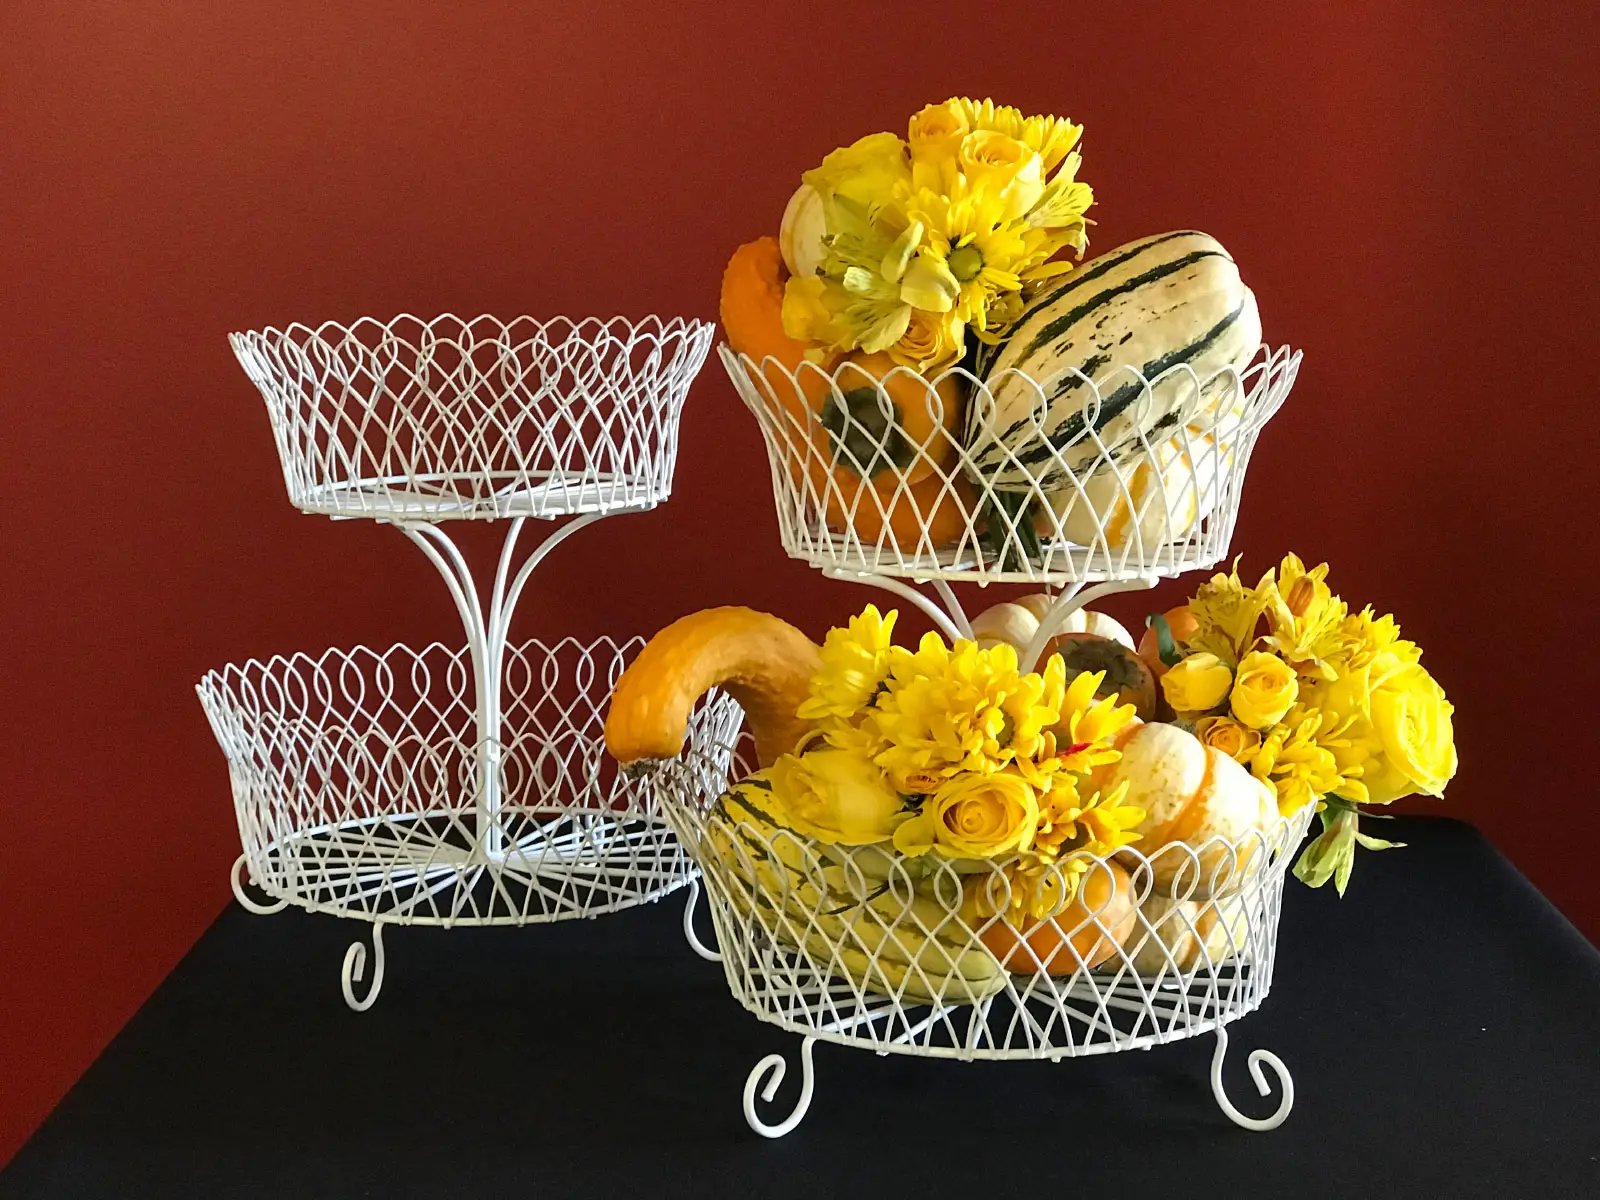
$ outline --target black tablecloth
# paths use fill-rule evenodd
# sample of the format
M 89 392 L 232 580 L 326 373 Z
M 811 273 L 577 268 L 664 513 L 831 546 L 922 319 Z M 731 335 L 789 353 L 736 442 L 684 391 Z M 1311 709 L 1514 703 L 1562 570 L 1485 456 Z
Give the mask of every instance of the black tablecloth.
M 1207 1081 L 1211 1036 L 1139 1053 L 1052 1063 L 963 1063 L 885 1057 L 819 1044 L 813 1108 L 795 1133 L 774 1143 L 748 1131 L 738 1105 L 747 1072 L 764 1053 L 786 1051 L 792 1066 L 777 1105 L 785 1113 L 798 1085 L 798 1039 L 748 1017 L 726 993 L 719 967 L 692 957 L 678 932 L 680 898 L 601 920 L 518 930 L 389 929 L 387 981 L 372 1011 L 351 1013 L 338 995 L 338 965 L 359 924 L 291 911 L 260 918 L 230 907 L 0 1177 L 0 1198 L 103 1198 L 633 1196 L 845 1197 L 856 1196 L 1515 1197 L 1600 1196 L 1600 955 L 1473 830 L 1454 821 L 1409 819 L 1384 827 L 1409 849 L 1362 856 L 1347 900 L 1289 882 L 1276 982 L 1263 1010 L 1233 1025 L 1227 1073 L 1232 1100 L 1248 1114 L 1266 1111 L 1245 1070 L 1245 1052 L 1259 1045 L 1281 1054 L 1296 1078 L 1297 1105 L 1282 1129 L 1257 1135 L 1235 1128 L 1214 1105 Z

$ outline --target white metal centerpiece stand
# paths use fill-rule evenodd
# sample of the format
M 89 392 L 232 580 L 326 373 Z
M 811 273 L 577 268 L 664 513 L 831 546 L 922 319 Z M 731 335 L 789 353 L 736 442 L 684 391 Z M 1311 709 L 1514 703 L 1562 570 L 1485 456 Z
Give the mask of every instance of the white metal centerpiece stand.
M 875 848 L 824 847 L 786 833 L 768 835 L 725 819 L 708 788 L 724 758 L 687 770 L 703 749 L 697 746 L 681 759 L 652 764 L 668 817 L 701 867 L 726 978 L 735 997 L 755 1016 L 801 1036 L 802 1087 L 792 1112 L 772 1123 L 757 1114 L 757 1097 L 771 1103 L 787 1068 L 781 1055 L 769 1055 L 752 1069 L 742 1096 L 745 1118 L 764 1137 L 782 1137 L 801 1121 L 814 1095 L 812 1048 L 819 1039 L 874 1051 L 959 1059 L 1059 1059 L 1140 1049 L 1210 1032 L 1216 1035 L 1210 1085 L 1223 1113 L 1248 1130 L 1276 1128 L 1293 1106 L 1293 1083 L 1281 1059 L 1258 1049 L 1247 1058 L 1252 1078 L 1265 1097 L 1270 1066 L 1281 1090 L 1277 1110 L 1262 1119 L 1245 1116 L 1228 1099 L 1221 1080 L 1229 1023 L 1258 1007 L 1269 993 L 1284 873 L 1310 819 L 1307 811 L 1235 844 L 1174 845 L 1152 858 L 1130 847 L 1115 858 L 1137 893 L 1139 912 L 1113 929 L 1104 906 L 1064 933 L 1074 968 L 1027 969 L 1009 957 L 999 979 L 980 938 L 993 926 L 956 914 L 974 884 L 947 866 L 920 876 Z M 1202 379 L 1182 365 L 1149 380 L 1131 371 L 1100 388 L 1081 374 L 1082 420 L 1051 426 L 1043 389 L 1025 377 L 982 380 L 952 371 L 967 396 L 968 421 L 941 419 L 950 392 L 922 382 L 934 429 L 910 446 L 890 418 L 916 376 L 864 386 L 861 376 L 753 362 L 723 346 L 723 364 L 764 433 L 783 548 L 831 576 L 880 587 L 924 612 L 948 640 L 972 636 L 972 625 L 951 584 L 1027 583 L 1056 597 L 1018 664 L 1030 671 L 1073 613 L 1103 596 L 1217 564 L 1227 555 L 1249 458 L 1260 430 L 1286 398 L 1299 367 L 1299 353 L 1262 348 L 1246 369 Z M 1032 388 L 1035 402 L 1029 421 L 996 422 L 993 391 L 1003 382 Z M 973 430 L 1003 428 L 1003 469 L 978 469 Z M 1105 859 L 1090 860 L 1081 887 L 1111 870 Z M 1007 887 L 997 868 L 989 890 Z
M 694 879 L 695 869 L 671 833 L 646 782 L 623 777 L 602 750 L 603 705 L 642 639 L 512 643 L 511 618 L 534 571 L 564 540 L 605 517 L 650 509 L 670 497 L 681 407 L 712 342 L 713 326 L 694 320 L 461 319 L 448 315 L 244 332 L 229 337 L 239 362 L 265 399 L 291 503 L 306 513 L 390 524 L 405 534 L 440 572 L 462 621 L 466 645 L 339 650 L 254 661 L 208 673 L 196 689 L 229 766 L 243 851 L 231 872 L 235 897 L 253 913 L 273 913 L 288 905 L 372 923 L 372 952 L 359 940 L 346 953 L 342 975 L 343 998 L 357 1012 L 371 1007 L 383 983 L 385 925 L 515 925 L 595 916 L 659 898 Z M 496 570 L 484 595 L 448 527 L 452 521 L 508 521 Z M 526 523 L 563 520 L 520 558 Z M 268 900 L 256 901 L 244 890 L 243 870 Z

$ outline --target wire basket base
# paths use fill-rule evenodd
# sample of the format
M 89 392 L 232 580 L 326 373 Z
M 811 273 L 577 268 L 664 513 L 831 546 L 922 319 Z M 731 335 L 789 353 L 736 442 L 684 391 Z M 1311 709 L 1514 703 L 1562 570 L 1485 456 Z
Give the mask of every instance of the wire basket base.
M 249 866 L 254 884 L 270 897 L 315 912 L 372 921 L 437 926 L 523 925 L 598 916 L 659 899 L 689 882 L 696 872 L 666 825 L 655 818 L 601 811 L 510 811 L 503 813 L 498 837 L 477 837 L 472 812 L 391 814 L 300 830 L 260 847 Z
M 470 481 L 449 475 L 374 478 L 307 488 L 298 506 L 307 513 L 345 518 L 362 518 L 392 521 L 435 521 L 459 519 L 551 518 L 592 513 L 615 513 L 647 510 L 668 499 L 669 489 L 647 478 L 593 473 L 585 479 L 556 474 L 532 483 L 525 475 L 474 475 Z

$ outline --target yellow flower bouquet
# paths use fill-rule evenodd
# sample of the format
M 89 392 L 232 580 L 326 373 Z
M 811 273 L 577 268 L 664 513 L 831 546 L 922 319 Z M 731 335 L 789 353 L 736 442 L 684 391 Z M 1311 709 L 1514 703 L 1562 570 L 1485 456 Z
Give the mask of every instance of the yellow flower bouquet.
M 1450 702 L 1421 661 L 1421 649 L 1402 637 L 1393 616 L 1376 617 L 1370 606 L 1355 614 L 1328 586 L 1326 563 L 1310 570 L 1292 553 L 1253 587 L 1244 586 L 1236 570 L 1212 577 L 1185 606 L 1151 620 L 1143 651 L 1159 675 L 1164 699 L 1178 723 L 1246 768 L 1273 792 L 1280 811 L 1287 816 L 1315 803 L 1325 829 L 1296 864 L 1296 876 L 1315 887 L 1332 880 L 1341 895 L 1348 884 L 1356 846 L 1382 850 L 1397 845 L 1361 832 L 1358 821 L 1364 806 L 1382 806 L 1415 793 L 1438 797 L 1458 769 Z
M 739 914 L 770 941 L 802 951 L 817 972 L 844 976 L 868 991 L 934 1003 L 972 1003 L 1014 985 L 1008 979 L 1082 975 L 1095 970 L 1178 975 L 1245 957 L 1266 923 L 1267 899 L 1295 823 L 1281 816 L 1269 790 L 1239 765 L 1175 726 L 1147 723 L 1107 685 L 1107 672 L 1070 670 L 1062 653 L 1049 653 L 1037 671 L 1022 671 L 1014 644 L 924 635 L 914 649 L 893 642 L 897 613 L 870 606 L 816 646 L 786 622 L 742 609 L 707 610 L 659 633 L 619 681 L 607 725 L 607 745 L 622 762 L 667 758 L 683 741 L 694 701 L 715 685 L 739 700 L 760 756 L 758 765 L 680 829 Z
M 1211 518 L 1236 492 L 1228 478 L 1242 470 L 1251 441 L 1291 386 L 1298 356 L 1262 350 L 1259 312 L 1232 258 L 1214 238 L 1190 229 L 1138 239 L 1084 264 L 1094 192 L 1080 177 L 1082 127 L 1069 119 L 957 96 L 914 113 L 901 131 L 874 132 L 836 150 L 802 175 L 775 231 L 737 248 L 723 277 L 724 366 L 763 430 L 783 509 L 792 510 L 786 544 L 816 546 L 824 530 L 843 558 L 874 565 L 941 556 L 974 560 L 991 575 L 1031 578 L 1058 570 L 1082 547 L 1118 563 L 1170 561 L 1211 536 L 1225 549 L 1225 521 Z

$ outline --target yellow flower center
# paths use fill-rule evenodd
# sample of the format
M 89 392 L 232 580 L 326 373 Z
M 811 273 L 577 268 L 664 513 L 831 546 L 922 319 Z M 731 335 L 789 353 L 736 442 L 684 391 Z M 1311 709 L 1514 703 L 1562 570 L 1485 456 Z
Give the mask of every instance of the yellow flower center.
M 981 272 L 985 264 L 982 254 L 975 246 L 969 244 L 953 249 L 946 260 L 948 268 L 958 281 L 964 283 L 969 282 Z

